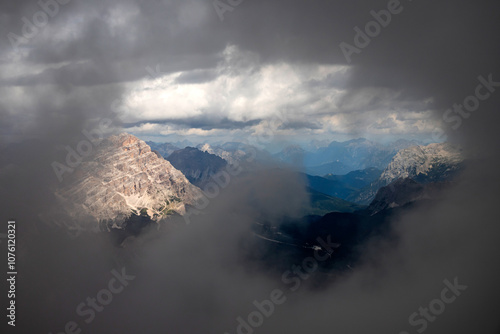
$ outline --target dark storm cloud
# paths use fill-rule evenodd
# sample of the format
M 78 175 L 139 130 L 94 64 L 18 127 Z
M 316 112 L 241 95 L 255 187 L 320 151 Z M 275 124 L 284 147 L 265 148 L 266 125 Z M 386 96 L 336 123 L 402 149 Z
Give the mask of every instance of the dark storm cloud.
M 54 64 L 71 61 L 75 62 L 87 61 L 91 64 L 78 67 L 74 65 L 53 70 L 54 74 L 62 80 L 76 84 L 100 84 L 104 82 L 123 82 L 140 79 L 147 76 L 146 68 L 162 64 L 163 73 L 214 66 L 216 60 L 215 54 L 224 48 L 224 40 L 217 43 L 216 38 L 208 38 L 210 33 L 206 30 L 204 37 L 197 30 L 189 26 L 189 22 L 180 23 L 179 12 L 188 3 L 149 2 L 145 4 L 133 1 L 117 2 L 81 2 L 73 1 L 61 7 L 59 13 L 49 20 L 48 24 L 39 29 L 39 33 L 34 37 L 29 39 L 29 44 L 21 44 L 20 50 L 27 53 L 26 60 L 31 63 L 40 64 Z M 31 20 L 34 13 L 42 9 L 33 2 L 31 6 L 20 6 L 4 21 L 3 32 L 11 32 L 22 36 L 23 18 Z M 7 52 L 11 50 L 9 40 L 2 37 L 3 50 Z M 207 11 L 212 8 L 200 3 L 201 9 Z M 179 34 L 176 27 L 181 24 L 185 25 Z M 130 17 L 124 17 L 128 12 L 134 12 Z M 121 18 L 126 21 L 116 23 Z M 95 75 L 88 75 L 96 70 Z M 93 77 L 85 80 L 85 76 Z M 84 82 L 79 82 L 80 76 Z M 187 14 L 186 21 L 190 18 Z
M 120 77 L 121 72 L 115 72 L 111 67 L 107 67 L 105 71 L 102 71 L 101 67 L 91 61 L 83 64 L 70 64 L 57 69 L 46 69 L 41 73 L 34 75 L 28 75 L 21 77 L 14 78 L 9 80 L 4 80 L 3 85 L 8 86 L 35 86 L 53 83 L 59 85 L 86 86 L 103 84 L 118 83 L 122 82 L 128 78 Z M 137 72 L 137 79 L 144 75 L 144 71 Z
M 387 1 L 352 1 L 348 3 L 329 2 L 275 1 L 271 3 L 260 1 L 249 2 L 226 14 L 227 20 L 220 22 L 211 4 L 199 1 L 186 2 L 200 7 L 200 16 L 179 15 L 184 8 L 182 2 L 138 2 L 123 2 L 123 10 L 136 13 L 127 19 L 126 24 L 115 32 L 111 26 L 110 12 L 114 2 L 71 2 L 55 18 L 63 16 L 75 20 L 80 12 L 76 25 L 77 36 L 62 43 L 42 37 L 31 51 L 28 59 L 33 62 L 50 63 L 72 60 L 92 59 L 106 67 L 116 63 L 121 65 L 122 80 L 137 79 L 133 69 L 165 63 L 177 63 L 176 68 L 164 69 L 168 72 L 183 69 L 181 59 L 192 68 L 199 67 L 230 43 L 259 54 L 264 61 L 318 62 L 328 64 L 347 64 L 339 46 L 342 41 L 353 44 L 355 26 L 362 27 L 373 18 L 368 12 L 387 8 Z M 468 80 L 472 80 L 476 75 L 495 71 L 494 60 L 498 54 L 493 32 L 497 21 L 498 5 L 491 2 L 485 5 L 448 1 L 421 1 L 416 3 L 402 2 L 403 12 L 393 16 L 391 23 L 359 54 L 353 55 L 354 74 L 351 81 L 351 87 L 385 87 L 403 91 L 418 97 L 438 96 L 437 106 L 444 107 L 449 101 L 444 102 L 448 93 L 458 94 L 456 87 L 466 88 Z

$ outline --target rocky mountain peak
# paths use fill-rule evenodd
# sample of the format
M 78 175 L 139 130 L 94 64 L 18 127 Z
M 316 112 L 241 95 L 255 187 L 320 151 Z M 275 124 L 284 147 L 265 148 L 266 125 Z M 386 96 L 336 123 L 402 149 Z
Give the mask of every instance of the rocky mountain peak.
M 112 221 L 117 226 L 133 214 L 147 214 L 154 220 L 158 220 L 174 213 L 183 214 L 186 210 L 185 205 L 194 203 L 199 193 L 199 189 L 192 185 L 181 172 L 172 166 L 170 162 L 160 157 L 143 141 L 127 133 L 123 133 L 107 138 L 97 145 L 94 154 L 83 161 L 76 169 L 70 181 L 57 190 L 56 195 L 67 214 L 77 221 L 85 221 L 87 225 L 79 228 L 94 229 L 103 221 Z
M 433 182 L 439 182 L 450 181 L 462 169 L 464 158 L 461 148 L 448 143 L 435 143 L 424 146 L 422 145 L 416 145 L 400 150 L 393 158 L 377 180 L 358 194 L 349 199 L 357 203 L 368 204 L 374 199 L 378 189 L 382 187 L 386 186 L 399 179 L 405 179 L 409 178 L 421 183 L 425 184 Z
M 456 170 L 463 161 L 463 155 L 461 149 L 448 143 L 435 143 L 425 146 L 419 145 L 400 150 L 393 158 L 380 177 L 380 179 L 384 185 L 388 184 L 399 178 L 433 178 L 432 175 L 435 171 L 439 171 L 441 178 L 445 178 Z

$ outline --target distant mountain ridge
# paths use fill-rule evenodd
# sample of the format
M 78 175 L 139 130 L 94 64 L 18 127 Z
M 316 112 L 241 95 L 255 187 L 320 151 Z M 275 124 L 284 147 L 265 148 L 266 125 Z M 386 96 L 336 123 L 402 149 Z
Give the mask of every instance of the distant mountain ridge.
M 207 143 L 203 144 L 200 144 L 195 147 L 201 151 L 206 152 L 217 156 L 225 160 L 231 164 L 235 164 L 244 159 L 247 153 L 242 149 L 231 147 L 231 149 L 228 148 L 227 150 L 220 146 L 213 146 Z
M 183 173 L 191 183 L 201 188 L 210 180 L 211 176 L 223 170 L 227 166 L 227 162 L 219 156 L 205 152 L 193 147 L 187 147 L 181 150 L 177 150 L 170 154 L 167 159 L 172 165 Z
M 401 139 L 385 145 L 361 138 L 351 140 L 342 142 L 334 141 L 325 147 L 320 147 L 312 151 L 307 151 L 297 145 L 292 145 L 275 154 L 275 158 L 285 163 L 294 164 L 300 163 L 303 167 L 306 173 L 320 176 L 328 174 L 343 175 L 355 170 L 360 170 L 372 167 L 383 170 L 399 150 L 420 144 L 419 142 Z
M 166 158 L 175 151 L 181 149 L 175 145 L 171 143 L 158 143 L 150 141 L 147 141 L 146 144 L 150 146 L 152 151 L 157 151 L 162 157 Z
M 297 144 L 289 145 L 277 153 L 271 154 L 265 150 L 251 145 L 239 142 L 228 142 L 216 145 L 204 143 L 193 146 L 201 151 L 216 155 L 225 160 L 230 164 L 235 165 L 244 161 L 257 165 L 261 164 L 284 163 L 289 165 L 295 169 L 311 175 L 323 176 L 328 174 L 339 175 L 345 175 L 352 171 L 370 168 L 376 168 L 382 170 L 388 165 L 394 155 L 401 149 L 420 144 L 419 142 L 401 139 L 385 145 L 361 138 L 341 142 L 333 141 L 328 144 L 324 142 L 308 145 L 308 150 Z M 171 143 L 164 143 L 146 142 L 153 150 L 157 151 L 166 158 L 175 151 L 184 147 Z
M 228 142 L 221 145 L 214 146 L 207 143 L 201 144 L 196 146 L 199 150 L 216 155 L 227 161 L 230 165 L 239 165 L 243 163 L 249 167 L 252 165 L 254 167 L 261 165 L 268 165 L 275 161 L 271 154 L 264 150 L 251 145 L 239 142 Z

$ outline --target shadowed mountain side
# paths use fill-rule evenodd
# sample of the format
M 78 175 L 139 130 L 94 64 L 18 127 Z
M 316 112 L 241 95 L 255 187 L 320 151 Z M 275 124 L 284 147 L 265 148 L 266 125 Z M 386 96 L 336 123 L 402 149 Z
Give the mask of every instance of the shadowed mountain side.
M 307 209 L 307 212 L 312 215 L 323 215 L 332 212 L 352 212 L 360 210 L 364 208 L 364 206 L 343 200 L 343 199 L 327 195 L 323 193 L 314 190 L 308 187 L 308 191 L 310 195 L 310 208 Z
M 166 159 L 171 154 L 175 151 L 179 150 L 180 148 L 173 144 L 169 143 L 158 143 L 150 141 L 146 141 L 146 144 L 150 146 L 153 151 L 157 151 L 162 157 Z
M 402 179 L 399 179 L 386 186 L 379 189 L 374 199 L 364 213 L 372 215 L 389 208 L 400 207 L 412 202 L 428 199 L 438 199 L 442 191 L 453 185 L 449 182 L 441 182 L 421 184 L 409 178 Z
M 201 188 L 210 180 L 211 176 L 221 171 L 227 166 L 227 162 L 223 159 L 216 155 L 208 153 L 192 147 L 188 147 L 176 151 L 169 155 L 167 159 L 172 165 L 183 173 L 191 183 Z
M 278 224 L 264 221 L 255 224 L 253 228 L 255 236 L 246 240 L 245 247 L 248 259 L 258 263 L 269 271 L 277 274 L 288 268 L 298 259 L 312 257 L 315 251 L 324 256 L 326 260 L 319 262 L 319 271 L 326 275 L 315 275 L 318 283 L 323 282 L 326 277 L 330 280 L 335 277 L 352 270 L 366 256 L 372 256 L 365 253 L 371 241 L 382 241 L 395 247 L 398 241 L 397 237 L 393 232 L 393 225 L 397 218 L 412 210 L 417 209 L 421 210 L 436 204 L 435 202 L 427 200 L 413 203 L 408 203 L 400 207 L 386 209 L 370 216 L 361 211 L 355 213 L 341 212 L 333 212 L 322 216 L 312 215 L 297 219 L 285 219 Z
M 305 174 L 300 174 L 306 179 L 308 186 L 319 192 L 346 200 L 350 196 L 356 193 L 361 189 L 376 180 L 380 175 L 382 171 L 375 168 L 367 168 L 369 169 L 354 171 L 344 175 L 334 175 L 330 174 L 322 177 Z

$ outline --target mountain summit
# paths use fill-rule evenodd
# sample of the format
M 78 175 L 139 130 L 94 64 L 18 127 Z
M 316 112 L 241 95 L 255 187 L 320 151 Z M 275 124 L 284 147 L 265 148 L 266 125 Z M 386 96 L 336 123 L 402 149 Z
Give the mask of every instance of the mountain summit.
M 424 182 L 439 181 L 447 179 L 456 172 L 463 160 L 461 149 L 448 143 L 435 143 L 425 146 L 414 146 L 399 151 L 393 158 L 380 177 L 380 180 L 386 184 L 388 184 L 399 178 L 408 178 L 419 179 Z
M 115 227 L 119 227 L 121 223 L 133 214 L 147 215 L 156 220 L 176 212 L 180 214 L 185 213 L 185 205 L 193 203 L 197 196 L 199 189 L 192 185 L 180 171 L 176 169 L 167 161 L 152 151 L 150 147 L 143 141 L 129 134 L 124 133 L 107 138 L 98 144 L 94 153 L 78 166 L 68 183 L 56 191 L 56 195 L 68 214 L 78 221 L 82 219 L 90 221 L 92 226 L 85 226 L 85 229 L 94 229 L 103 221 L 112 221 Z
M 404 179 L 409 178 L 421 183 L 425 183 L 450 181 L 462 169 L 464 160 L 463 154 L 461 149 L 448 143 L 435 143 L 425 146 L 414 146 L 400 150 L 392 159 L 388 166 L 384 170 L 378 180 L 374 181 L 371 185 L 349 199 L 355 203 L 368 204 L 374 199 L 378 189 L 388 185 L 398 179 Z

